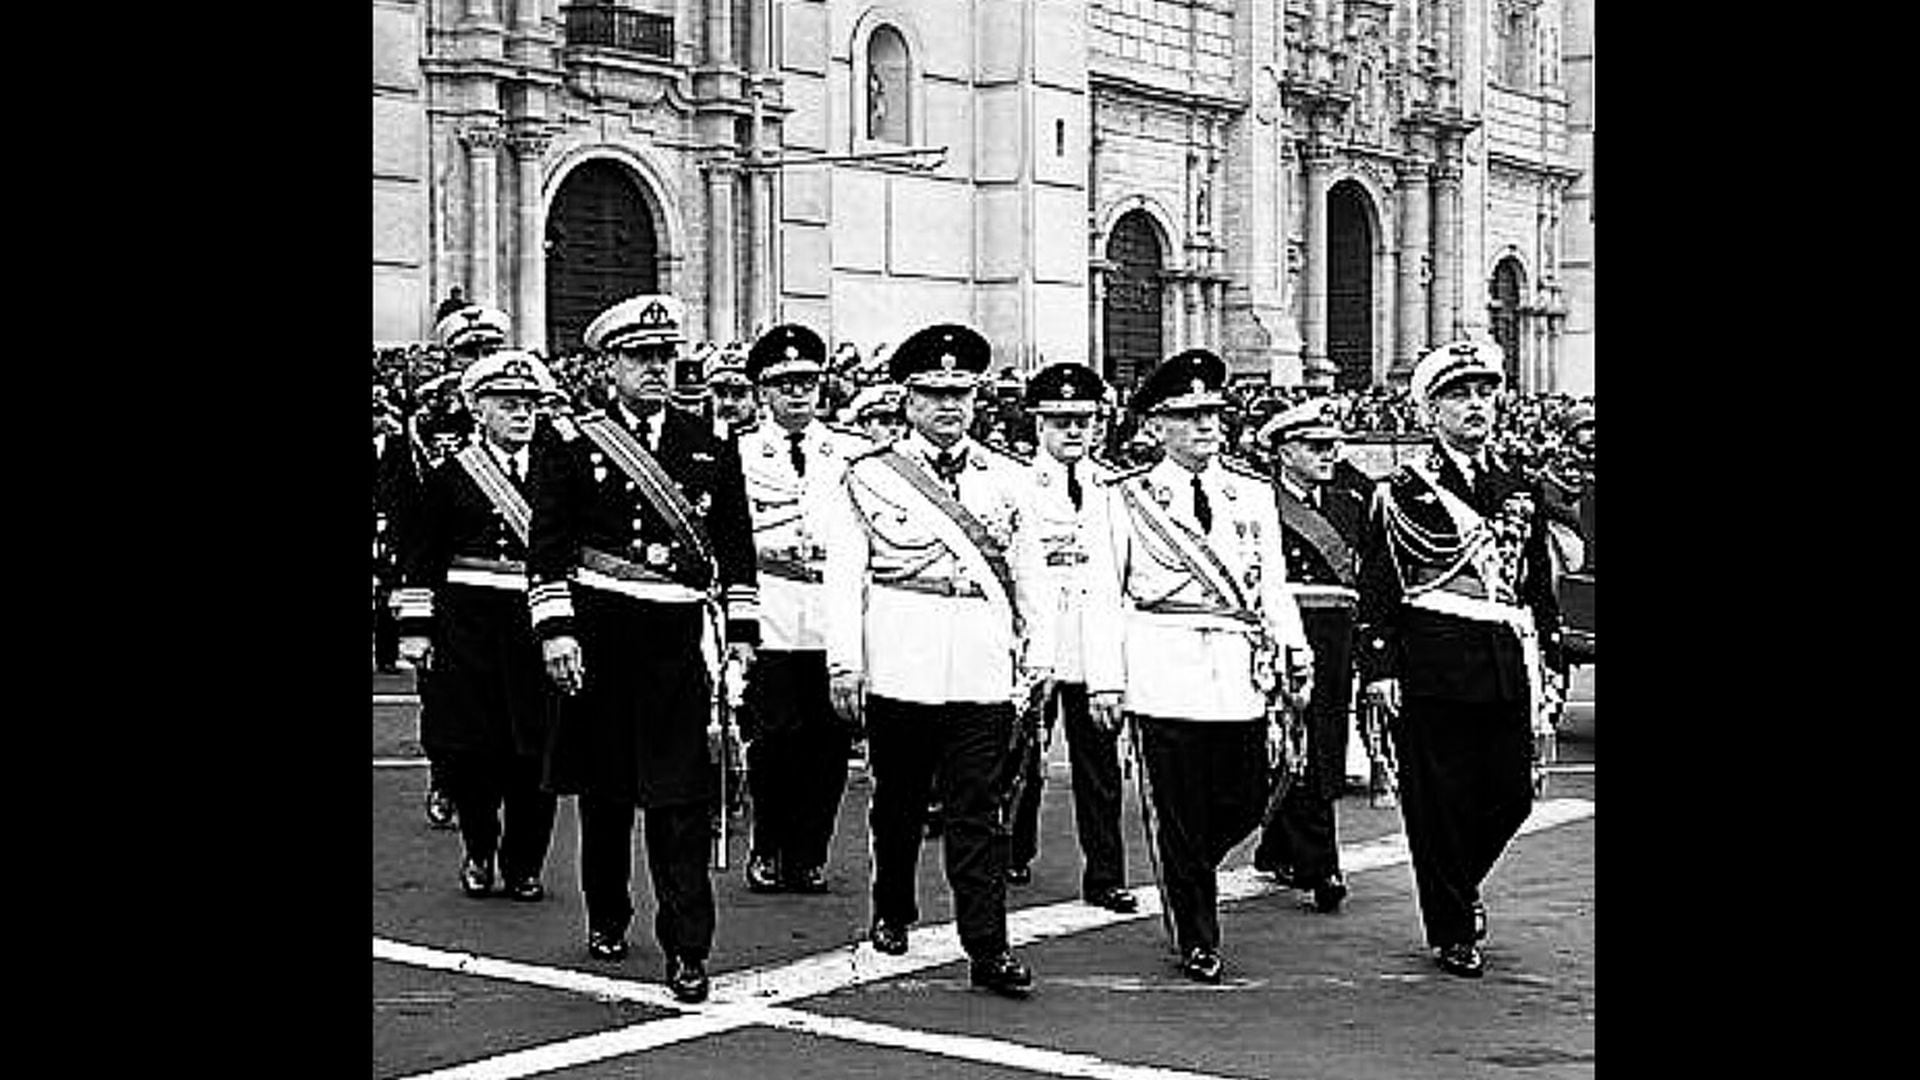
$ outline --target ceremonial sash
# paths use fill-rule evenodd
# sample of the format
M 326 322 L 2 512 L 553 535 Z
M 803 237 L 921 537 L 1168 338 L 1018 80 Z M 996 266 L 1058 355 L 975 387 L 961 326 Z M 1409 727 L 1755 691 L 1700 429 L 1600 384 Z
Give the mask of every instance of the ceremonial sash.
M 1523 607 L 1486 598 L 1468 596 L 1445 587 L 1458 573 L 1447 573 L 1415 590 L 1407 589 L 1406 603 L 1411 607 L 1476 621 L 1498 623 L 1512 630 L 1521 649 L 1529 718 L 1536 732 L 1545 724 L 1550 731 L 1551 719 L 1546 713 L 1546 702 L 1540 688 L 1544 685 L 1546 670 L 1531 612 Z M 1490 547 L 1484 517 L 1458 496 L 1441 485 L 1435 475 L 1419 463 L 1409 461 L 1409 468 L 1431 487 L 1463 536 L 1480 538 L 1477 543 L 1470 539 L 1456 571 L 1469 564 L 1481 578 L 1487 598 L 1497 595 L 1489 571 L 1478 557 Z
M 1180 559 L 1205 592 L 1222 609 L 1214 613 L 1242 620 L 1259 621 L 1229 569 L 1222 564 L 1205 539 L 1175 520 L 1151 500 L 1141 498 L 1134 483 L 1119 484 L 1123 498 L 1135 517 Z
M 1316 508 L 1301 500 L 1283 488 L 1279 502 L 1280 516 L 1284 525 L 1292 528 L 1312 547 L 1316 550 L 1332 569 L 1342 585 L 1352 586 L 1356 579 L 1353 551 L 1345 540 Z
M 697 554 L 700 559 L 698 588 L 705 588 L 715 575 L 715 561 L 704 537 L 692 520 L 692 509 L 668 475 L 633 434 L 606 414 L 580 418 L 576 426 L 594 442 L 635 484 L 652 509 L 666 521 L 676 540 Z
M 495 457 L 479 443 L 475 442 L 467 445 L 455 456 L 458 462 L 480 490 L 505 519 L 523 546 L 529 542 L 531 510 L 524 497 L 500 467 Z
M 937 509 L 945 520 L 957 527 L 966 544 L 954 545 L 948 535 L 941 538 L 964 560 L 970 551 L 983 562 L 1000 589 L 1016 639 L 1023 633 L 1024 621 L 1014 601 L 1015 591 L 1013 577 L 1000 544 L 987 532 L 985 528 L 953 495 L 895 449 L 890 447 L 873 456 L 908 482 L 911 487 Z

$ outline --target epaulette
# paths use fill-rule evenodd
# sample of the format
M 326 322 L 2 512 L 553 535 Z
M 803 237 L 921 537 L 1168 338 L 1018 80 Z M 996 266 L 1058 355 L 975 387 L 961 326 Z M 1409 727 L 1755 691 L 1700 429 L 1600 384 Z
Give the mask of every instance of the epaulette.
M 1024 457 L 1014 452 L 1009 448 L 999 448 L 976 440 L 975 445 L 993 455 L 1004 459 L 1022 467 L 1030 466 L 1033 461 L 1032 457 Z
M 1224 470 L 1251 479 L 1263 482 L 1268 482 L 1270 478 L 1262 474 L 1252 466 L 1233 458 L 1222 455 L 1218 460 Z
M 732 432 L 733 436 L 737 438 L 742 437 L 757 432 L 762 426 L 757 417 L 756 419 L 740 427 Z
M 822 421 L 822 425 L 829 430 L 839 434 L 855 438 L 864 443 L 870 443 L 874 441 L 867 433 L 856 427 L 835 422 Z
M 891 444 L 874 443 L 869 448 L 849 457 L 846 462 L 850 466 L 858 462 L 876 457 L 890 448 Z
M 1108 485 L 1113 485 L 1121 483 L 1151 471 L 1157 463 L 1146 463 L 1122 470 L 1117 470 L 1110 475 L 1103 477 L 1096 477 L 1096 482 Z
M 580 433 L 571 417 L 557 414 L 549 416 L 549 425 L 563 442 L 572 442 L 580 437 Z

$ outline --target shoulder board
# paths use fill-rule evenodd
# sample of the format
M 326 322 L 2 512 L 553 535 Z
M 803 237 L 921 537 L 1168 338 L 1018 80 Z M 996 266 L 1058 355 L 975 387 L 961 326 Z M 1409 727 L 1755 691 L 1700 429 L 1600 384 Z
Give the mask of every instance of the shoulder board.
M 572 417 L 554 415 L 550 419 L 549 426 L 556 435 L 564 442 L 570 442 L 580 437 L 580 433 Z
M 1233 458 L 1222 456 L 1219 460 L 1224 470 L 1248 478 L 1263 482 L 1268 482 L 1270 478 L 1262 474 L 1252 466 Z
M 732 433 L 736 438 L 742 437 L 759 432 L 763 427 L 759 420 L 755 420 L 734 429 Z
M 1024 467 L 1032 464 L 1032 458 L 1019 455 L 1008 449 L 995 447 L 983 442 L 975 441 L 975 447 L 988 451 L 991 457 L 1001 458 L 1004 462 Z
M 863 431 L 855 427 L 834 422 L 823 421 L 822 425 L 828 430 L 838 434 L 856 439 L 863 443 L 871 443 L 872 439 Z
M 1096 482 L 1109 485 L 1115 485 L 1142 475 L 1152 470 L 1156 463 L 1149 463 L 1135 466 L 1124 470 L 1117 470 L 1107 475 L 1095 477 Z
M 874 443 L 868 448 L 848 458 L 849 465 L 876 457 L 888 449 L 889 445 Z
M 608 413 L 602 408 L 597 407 L 588 409 L 577 414 L 575 418 L 575 423 L 596 422 L 606 418 Z

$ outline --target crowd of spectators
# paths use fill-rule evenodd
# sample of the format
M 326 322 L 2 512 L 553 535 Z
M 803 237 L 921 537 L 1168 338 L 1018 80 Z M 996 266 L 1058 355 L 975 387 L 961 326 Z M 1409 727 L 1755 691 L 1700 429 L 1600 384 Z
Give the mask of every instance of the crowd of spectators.
M 1595 399 L 1559 393 L 1532 393 L 1505 391 L 1491 448 L 1508 466 L 1538 477 L 1563 454 L 1567 422 L 1578 408 L 1591 412 Z M 449 405 L 458 365 L 445 350 L 430 344 L 376 346 L 373 355 L 374 410 L 402 426 L 417 411 Z M 1404 387 L 1375 386 L 1326 392 L 1342 428 L 1351 438 L 1424 438 L 1416 411 Z M 1317 393 L 1302 387 L 1276 387 L 1257 379 L 1240 379 L 1229 386 L 1224 422 L 1228 451 L 1263 469 L 1270 463 L 1254 436 L 1268 417 Z M 1036 438 L 1032 419 L 1020 405 L 1024 381 L 1012 368 L 1002 368 L 983 390 L 973 435 L 1018 453 L 1031 454 Z M 861 389 L 886 381 L 887 344 L 865 353 L 851 343 L 843 343 L 833 352 L 822 390 L 822 415 L 837 418 Z M 579 350 L 548 359 L 549 370 L 577 410 L 605 405 L 609 377 L 605 357 Z M 1139 459 L 1138 422 L 1123 410 L 1118 394 L 1106 412 L 1102 442 L 1110 459 L 1125 462 Z M 747 342 L 703 344 L 690 351 L 690 370 L 704 370 L 720 351 L 744 357 Z

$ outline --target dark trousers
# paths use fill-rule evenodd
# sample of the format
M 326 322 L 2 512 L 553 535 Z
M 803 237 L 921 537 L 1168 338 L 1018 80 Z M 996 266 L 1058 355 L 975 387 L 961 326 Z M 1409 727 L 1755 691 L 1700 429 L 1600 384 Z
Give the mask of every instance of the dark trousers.
M 959 940 L 969 957 L 986 958 L 1007 948 L 1005 903 L 1007 834 L 999 816 L 999 793 L 1004 790 L 1014 712 L 1011 703 L 953 703 L 933 705 L 904 702 L 875 696 L 868 699 L 866 710 L 872 792 L 870 822 L 873 868 L 873 911 L 875 918 L 903 925 L 917 921 L 916 871 L 935 768 L 940 772 L 945 822 L 942 843 L 946 876 L 953 893 Z
M 664 955 L 706 960 L 715 928 L 715 903 L 708 872 L 711 802 L 699 801 L 650 807 L 644 811 L 643 833 L 648 867 L 657 909 L 654 926 L 656 940 Z M 589 927 L 614 934 L 625 932 L 633 913 L 630 885 L 636 803 L 633 799 L 582 794 L 578 796 L 581 883 Z
M 1421 915 L 1428 943 L 1435 946 L 1472 941 L 1472 904 L 1479 900 L 1479 886 L 1531 811 L 1531 735 L 1522 703 L 1470 704 L 1408 696 L 1390 728 L 1398 756 L 1401 810 L 1406 829 Z
M 1141 751 L 1151 784 L 1155 835 L 1168 907 L 1173 917 L 1178 947 L 1183 953 L 1196 947 L 1219 949 L 1216 872 L 1224 857 L 1259 825 L 1264 808 L 1267 770 L 1264 719 L 1244 722 L 1184 721 L 1138 716 Z
M 1295 876 L 1311 885 L 1322 881 L 1340 871 L 1335 799 L 1326 796 L 1322 772 L 1325 763 L 1317 757 L 1310 757 L 1303 775 L 1293 782 L 1269 821 L 1264 826 L 1253 857 L 1257 867 L 1290 867 Z
M 811 868 L 824 867 L 847 780 L 851 730 L 832 710 L 824 651 L 759 652 L 746 692 L 747 781 L 752 800 L 752 855 L 776 860 L 783 873 L 792 874 Z
M 398 662 L 398 620 L 391 607 L 392 585 L 383 578 L 375 587 L 373 595 L 373 615 L 374 653 L 376 666 L 383 669 L 395 667 Z
M 540 788 L 541 760 L 536 756 L 443 750 L 433 761 L 443 792 L 453 801 L 466 855 L 478 862 L 491 862 L 497 855 L 500 874 L 507 882 L 539 878 L 548 851 L 556 808 L 556 798 Z
M 1353 687 L 1351 660 L 1352 613 L 1343 609 L 1303 610 L 1302 620 L 1315 657 L 1313 699 L 1306 708 L 1307 762 L 1304 773 L 1292 783 L 1270 821 L 1265 825 L 1253 859 L 1258 867 L 1291 867 L 1297 876 L 1312 884 L 1340 871 L 1335 805 L 1345 781 L 1345 762 Z
M 1092 723 L 1087 685 L 1079 683 L 1059 683 L 1042 722 L 1051 727 L 1056 703 L 1068 745 L 1075 828 L 1083 859 L 1081 889 L 1083 897 L 1125 885 L 1124 852 L 1120 831 L 1121 783 L 1117 745 L 1118 733 L 1103 733 Z M 1045 780 L 1045 757 L 1037 740 L 1026 760 L 1027 784 L 1014 810 L 1010 842 L 1009 863 L 1014 866 L 1028 865 L 1038 852 L 1038 818 Z

